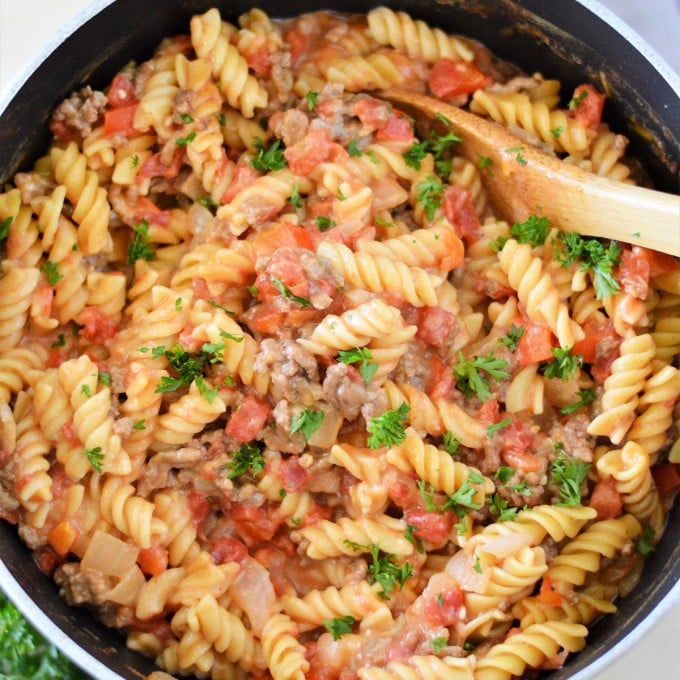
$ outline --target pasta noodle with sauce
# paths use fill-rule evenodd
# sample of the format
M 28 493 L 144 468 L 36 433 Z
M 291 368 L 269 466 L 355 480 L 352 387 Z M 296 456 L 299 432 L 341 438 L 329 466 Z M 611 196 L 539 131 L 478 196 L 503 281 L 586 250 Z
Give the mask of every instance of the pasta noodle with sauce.
M 457 155 L 455 131 L 445 122 L 414 121 L 367 91 L 397 85 L 421 91 L 523 131 L 527 141 L 590 171 L 632 183 L 641 173 L 625 156 L 626 140 L 600 120 L 604 95 L 584 83 L 567 102 L 558 82 L 489 58 L 482 45 L 381 6 L 364 17 L 319 12 L 279 21 L 254 8 L 231 24 L 215 8 L 192 17 L 184 36 L 168 36 L 145 64 L 125 66 L 103 92 L 84 89 L 55 110 L 50 148 L 31 170 L 17 174 L 0 192 L 0 449 L 0 516 L 19 527 L 43 571 L 54 577 L 62 596 L 126 631 L 128 644 L 174 675 L 217 678 L 502 679 L 548 670 L 585 646 L 589 626 L 632 589 L 649 551 L 661 537 L 676 478 L 680 345 L 677 321 L 680 263 L 667 255 L 561 232 L 540 214 L 511 225 L 501 220 L 484 189 L 485 158 L 477 165 Z

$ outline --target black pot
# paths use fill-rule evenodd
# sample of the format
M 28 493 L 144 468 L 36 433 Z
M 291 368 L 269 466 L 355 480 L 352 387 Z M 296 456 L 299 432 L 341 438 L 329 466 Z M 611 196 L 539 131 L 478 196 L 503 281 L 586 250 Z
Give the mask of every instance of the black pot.
M 677 193 L 680 158 L 680 81 L 642 42 L 622 25 L 617 30 L 599 17 L 607 11 L 591 0 L 514 0 L 388 0 L 384 2 L 309 0 L 263 0 L 256 2 L 205 0 L 101 0 L 92 6 L 100 10 L 78 28 L 44 60 L 8 103 L 0 103 L 0 180 L 5 181 L 18 171 L 28 169 L 47 147 L 50 135 L 45 123 L 55 105 L 86 81 L 103 88 L 129 59 L 147 60 L 163 37 L 188 30 L 189 16 L 218 5 L 224 17 L 231 20 L 255 4 L 274 16 L 288 16 L 316 9 L 339 9 L 350 12 L 364 12 L 380 3 L 402 10 L 448 30 L 477 38 L 501 57 L 520 65 L 528 73 L 540 70 L 544 75 L 561 79 L 565 92 L 587 80 L 610 92 L 604 115 L 614 129 L 630 136 L 630 152 L 641 160 L 657 188 Z M 142 677 L 155 668 L 150 660 L 126 649 L 121 635 L 97 622 L 88 612 L 66 606 L 52 582 L 40 572 L 12 526 L 0 521 L 0 584 L 34 625 L 91 675 L 102 680 Z M 551 674 L 552 679 L 593 677 L 612 660 L 614 654 L 642 635 L 680 596 L 680 503 L 671 511 L 665 536 L 647 562 L 643 577 L 633 593 L 621 601 L 619 611 L 593 627 L 585 649 L 568 660 L 564 668 Z

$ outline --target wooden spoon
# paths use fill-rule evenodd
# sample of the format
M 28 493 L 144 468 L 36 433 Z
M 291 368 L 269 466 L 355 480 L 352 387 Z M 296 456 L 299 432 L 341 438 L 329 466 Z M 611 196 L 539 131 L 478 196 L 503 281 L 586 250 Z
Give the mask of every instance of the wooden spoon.
M 461 136 L 460 153 L 477 165 L 481 158 L 488 158 L 486 171 L 482 173 L 484 183 L 495 206 L 509 222 L 524 222 L 531 214 L 546 215 L 553 225 L 567 231 L 625 242 L 680 256 L 680 197 L 607 179 L 590 173 L 546 153 L 516 136 L 499 124 L 426 96 L 408 91 L 392 89 L 380 93 L 381 97 L 433 119 L 444 116 Z

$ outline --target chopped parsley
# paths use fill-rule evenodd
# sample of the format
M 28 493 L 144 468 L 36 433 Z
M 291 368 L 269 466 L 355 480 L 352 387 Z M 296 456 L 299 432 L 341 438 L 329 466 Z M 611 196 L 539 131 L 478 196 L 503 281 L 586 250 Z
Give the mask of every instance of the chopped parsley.
M 378 216 L 376 216 L 372 219 L 374 219 L 374 223 L 378 226 L 386 227 L 387 228 L 391 228 L 395 226 L 394 223 L 388 221 Z
M 81 387 L 80 392 L 88 399 L 92 397 L 92 391 L 91 389 L 88 385 L 84 384 Z
M 321 411 L 314 411 L 310 409 L 305 409 L 299 414 L 291 419 L 290 436 L 299 431 L 308 442 L 321 425 L 325 414 Z
M 338 188 L 337 194 L 338 200 L 343 201 L 347 199 L 347 196 L 343 193 L 341 188 Z
M 102 473 L 102 462 L 104 459 L 104 455 L 100 446 L 96 447 L 87 449 L 86 448 L 84 452 L 90 464 L 94 470 L 98 473 Z
M 259 172 L 266 172 L 280 170 L 286 167 L 287 163 L 281 144 L 281 140 L 276 140 L 270 147 L 265 149 L 261 138 L 257 137 L 253 143 L 257 152 L 250 162 L 251 167 Z
M 103 384 L 110 387 L 111 383 L 111 377 L 110 373 L 101 371 L 99 372 L 98 373 L 98 378 L 102 383 Z
M 473 567 L 476 572 L 480 574 L 482 573 L 482 569 L 481 562 L 479 557 L 480 556 L 475 553 L 474 558 L 475 556 L 475 560 L 473 566 Z
M 291 194 L 288 200 L 289 200 L 294 208 L 299 209 L 303 207 L 302 201 L 299 192 L 300 185 L 297 183 L 293 186 Z
M 382 557 L 378 557 L 380 549 L 378 544 L 374 544 L 370 546 L 372 562 L 368 567 L 368 571 L 369 583 L 377 583 L 384 589 L 377 594 L 384 599 L 387 599 L 388 594 L 397 588 L 401 589 L 404 583 L 410 578 L 413 573 L 413 567 L 408 561 L 398 565 L 391 554 L 386 554 Z
M 439 654 L 442 650 L 448 643 L 448 639 L 445 637 L 436 637 L 432 639 L 431 638 L 430 643 L 435 653 Z
M 515 468 L 508 466 L 500 466 L 497 470 L 494 476 L 503 486 L 512 491 L 527 496 L 531 496 L 531 490 L 527 482 L 523 480 L 516 484 L 509 484 L 510 479 L 514 476 L 516 472 Z
M 162 346 L 151 349 L 151 354 L 154 359 L 164 356 L 177 374 L 177 377 L 162 376 L 160 384 L 156 388 L 156 393 L 163 393 L 173 391 L 183 386 L 189 385 L 200 376 L 202 377 L 204 369 L 208 365 L 219 362 L 221 358 L 220 352 L 225 346 L 208 343 L 205 343 L 200 351 L 193 353 L 189 353 L 178 344 L 167 350 Z M 148 348 L 140 348 L 139 352 L 148 351 Z M 200 386 L 197 382 L 197 388 L 201 391 Z
M 232 317 L 236 316 L 235 312 L 226 308 L 218 303 L 214 300 L 208 300 L 208 303 L 212 306 L 218 309 L 219 309 L 228 315 Z
M 394 446 L 402 443 L 406 439 L 405 429 L 405 425 L 410 407 L 407 403 L 403 403 L 396 409 L 389 410 L 378 416 L 370 418 L 367 426 L 367 430 L 370 435 L 368 439 L 368 445 L 372 450 L 383 446 Z
M 443 448 L 449 455 L 453 455 L 457 453 L 461 442 L 456 438 L 452 432 L 448 431 L 443 434 L 442 440 L 442 444 Z
M 331 227 L 337 226 L 335 220 L 325 216 L 318 216 L 314 219 L 321 232 L 325 232 Z
M 319 94 L 319 92 L 309 90 L 306 94 L 305 98 L 306 98 L 307 103 L 309 111 L 312 112 L 316 109 L 315 108 Z
M 402 155 L 407 166 L 411 167 L 417 170 L 421 170 L 421 161 L 424 160 L 428 153 L 427 150 L 427 141 L 415 143 L 405 152 Z
M 218 392 L 218 387 L 216 386 L 211 388 L 205 381 L 203 375 L 200 375 L 195 378 L 194 382 L 199 392 L 206 400 L 210 404 L 212 404 L 217 396 Z
M 144 419 L 140 419 L 133 424 L 132 429 L 136 431 L 139 431 L 147 429 L 146 428 Z
M 489 509 L 492 515 L 496 516 L 496 521 L 501 522 L 513 520 L 517 514 L 519 509 L 515 507 L 510 507 L 507 501 L 500 497 L 498 493 L 491 495 Z
M 586 478 L 591 465 L 576 458 L 569 457 L 564 451 L 562 447 L 558 447 L 558 453 L 550 468 L 550 478 L 552 483 L 561 487 L 559 489 L 561 501 L 558 505 L 573 506 L 581 504 L 581 493 L 580 489 L 582 484 Z
M 500 381 L 509 378 L 509 374 L 505 369 L 510 365 L 507 361 L 494 357 L 492 350 L 487 357 L 475 357 L 471 360 L 464 360 L 462 351 L 458 350 L 458 362 L 453 368 L 457 388 L 467 396 L 476 395 L 479 400 L 485 401 L 493 397 L 489 387 L 489 381 L 481 375 L 482 371 L 493 379 Z
M 217 207 L 216 205 L 209 196 L 201 196 L 196 199 L 196 202 L 207 209 L 211 210 Z
M 191 130 L 186 136 L 178 138 L 175 141 L 176 145 L 182 147 L 186 146 L 191 143 L 195 139 L 197 134 L 195 130 Z
M 428 220 L 433 220 L 437 209 L 442 205 L 443 201 L 444 188 L 442 182 L 433 175 L 428 175 L 426 179 L 416 185 L 416 199 L 423 205 Z
M 230 470 L 227 478 L 234 479 L 250 471 L 250 474 L 254 476 L 263 471 L 265 467 L 265 461 L 263 456 L 261 447 L 256 443 L 250 442 L 241 445 L 238 451 L 231 452 L 232 460 L 225 465 L 225 468 Z
M 446 498 L 443 504 L 439 504 L 435 498 L 435 493 L 433 487 L 422 479 L 417 482 L 427 512 L 437 512 L 441 514 L 447 510 L 452 510 L 460 517 L 464 517 L 467 513 L 469 509 L 479 509 L 482 505 L 472 499 L 479 491 L 471 484 L 479 484 L 484 482 L 484 477 L 478 472 L 472 469 L 469 476 L 455 492 Z
M 282 281 L 277 277 L 273 275 L 270 275 L 272 283 L 282 296 L 283 296 L 287 299 L 297 303 L 304 308 L 309 307 L 311 304 L 310 300 L 306 298 L 294 295 Z
M 346 634 L 351 632 L 351 627 L 357 621 L 352 615 L 345 615 L 347 616 L 338 617 L 331 619 L 326 619 L 322 621 L 324 626 L 332 636 L 334 641 L 336 641 L 340 639 L 342 635 Z
M 487 427 L 487 437 L 492 437 L 496 433 L 510 425 L 512 422 L 512 417 L 508 416 L 499 422 L 492 424 Z
M 527 220 L 521 223 L 517 222 L 513 224 L 510 230 L 511 236 L 521 243 L 529 243 L 533 248 L 544 244 L 550 229 L 550 224 L 548 218 L 544 216 L 530 215 Z
M 358 157 L 362 156 L 362 151 L 359 149 L 356 138 L 352 138 L 349 143 L 347 149 L 348 152 L 351 157 Z
M 55 348 L 64 347 L 66 344 L 65 338 L 63 333 L 59 333 L 56 341 L 52 343 L 51 348 Z
M 579 94 L 572 97 L 568 104 L 568 109 L 573 110 L 579 107 L 588 95 L 588 91 L 584 88 Z
M 151 245 L 150 239 L 148 234 L 149 228 L 148 222 L 143 218 L 139 225 L 133 228 L 134 236 L 128 248 L 127 264 L 131 265 L 139 259 L 149 261 L 156 259 L 156 251 Z
M 596 397 L 595 391 L 591 389 L 577 391 L 578 400 L 575 402 L 560 409 L 561 413 L 566 415 L 571 414 L 594 401 Z
M 13 216 L 9 216 L 0 222 L 0 241 L 4 240 L 8 237 L 11 225 L 13 221 Z
M 563 132 L 564 132 L 565 128 L 564 126 L 558 126 L 549 130 L 551 135 L 554 139 L 559 139 L 559 138 Z
M 554 359 L 543 367 L 543 374 L 549 378 L 559 378 L 564 381 L 572 379 L 576 374 L 578 370 L 583 363 L 583 356 L 579 354 L 571 354 L 571 348 L 551 348 Z
M 655 550 L 654 541 L 655 535 L 655 531 L 651 525 L 647 522 L 643 522 L 643 529 L 641 534 L 635 542 L 636 548 L 640 554 L 646 557 Z
M 591 270 L 594 274 L 594 286 L 597 299 L 618 292 L 620 287 L 613 273 L 613 268 L 620 264 L 621 247 L 612 242 L 607 246 L 595 238 L 586 238 L 575 232 L 559 232 L 558 239 L 552 242 L 555 248 L 555 256 L 564 268 L 577 261 L 581 262 L 580 267 L 582 271 Z
M 181 112 L 180 117 L 183 123 L 188 124 L 192 123 L 194 120 L 192 116 L 190 114 L 186 113 L 182 113 Z
M 377 363 L 371 361 L 372 357 L 371 350 L 365 347 L 361 348 L 357 347 L 349 350 L 340 350 L 338 354 L 338 360 L 343 363 L 350 364 L 359 363 L 358 370 L 365 383 L 369 384 L 379 367 Z
M 46 275 L 47 281 L 50 286 L 55 286 L 63 277 L 63 275 L 59 273 L 58 263 L 50 261 L 46 261 L 40 266 L 40 270 Z
M 404 538 L 417 548 L 418 553 L 422 554 L 424 550 L 422 542 L 419 538 L 415 537 L 414 532 L 419 531 L 419 526 L 411 524 L 407 524 L 406 532 L 405 533 Z
M 478 167 L 483 170 L 490 168 L 492 164 L 492 160 L 491 158 L 486 156 L 478 155 Z
M 523 337 L 526 329 L 522 326 L 516 326 L 512 323 L 508 332 L 500 341 L 501 344 L 507 347 L 512 351 L 516 351 L 519 340 Z

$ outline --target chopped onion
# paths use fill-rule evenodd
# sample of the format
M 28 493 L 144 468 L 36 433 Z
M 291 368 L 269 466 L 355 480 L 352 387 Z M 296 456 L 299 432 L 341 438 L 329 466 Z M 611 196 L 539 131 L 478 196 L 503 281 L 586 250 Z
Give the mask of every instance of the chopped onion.
M 515 554 L 525 547 L 531 545 L 532 541 L 532 537 L 525 534 L 510 534 L 506 535 L 502 535 L 493 538 L 476 547 L 477 552 L 490 554 L 498 558 L 503 558 Z
M 323 405 L 321 409 L 324 413 L 324 417 L 322 423 L 309 440 L 310 445 L 323 448 L 327 448 L 337 441 L 337 435 L 343 421 L 343 419 L 337 411 L 332 407 L 328 405 Z
M 247 557 L 241 561 L 242 570 L 235 578 L 228 591 L 235 604 L 245 612 L 250 622 L 253 633 L 259 637 L 266 620 L 277 612 L 277 598 L 268 572 L 263 565 L 253 558 Z
M 139 594 L 146 582 L 145 578 L 139 567 L 135 565 L 108 594 L 107 600 L 134 608 L 137 602 Z
M 120 579 L 124 578 L 136 564 L 139 548 L 129 544 L 99 529 L 95 533 L 86 550 L 81 563 L 81 568 L 97 571 L 103 574 L 114 576 Z
M 487 587 L 490 569 L 482 569 L 480 574 L 474 569 L 475 560 L 472 556 L 467 554 L 464 550 L 460 550 L 448 562 L 445 569 L 455 579 L 459 586 L 464 591 L 479 593 L 483 593 Z

